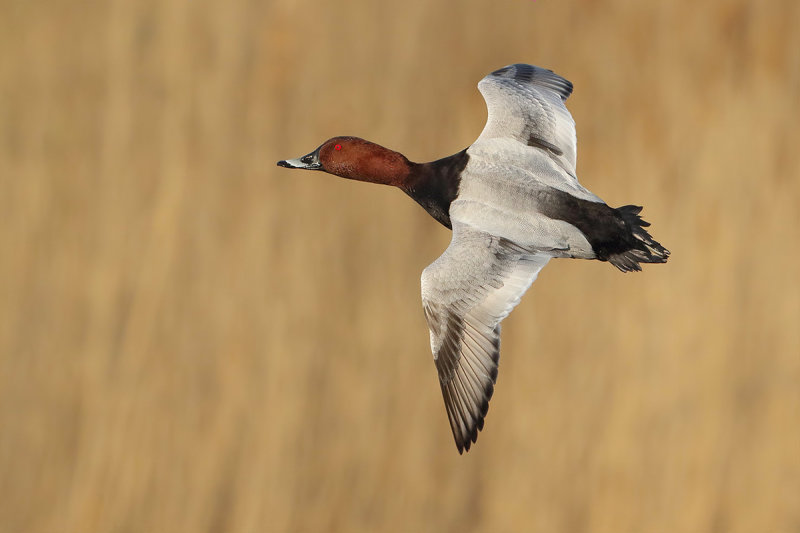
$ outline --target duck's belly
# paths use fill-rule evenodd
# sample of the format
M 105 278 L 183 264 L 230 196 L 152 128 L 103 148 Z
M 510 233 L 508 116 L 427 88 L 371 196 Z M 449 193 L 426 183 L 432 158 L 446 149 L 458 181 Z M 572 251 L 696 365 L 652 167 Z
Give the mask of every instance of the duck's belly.
M 549 212 L 553 209 L 543 209 L 541 203 L 548 200 L 547 186 L 534 183 L 519 183 L 512 180 L 499 180 L 491 182 L 465 179 L 461 183 L 457 199 L 450 206 L 450 219 L 463 222 L 492 234 L 503 237 L 523 246 L 535 248 L 544 251 L 550 250 L 553 256 L 563 256 L 587 258 L 595 257 L 592 247 L 582 232 L 576 227 L 566 221 L 544 215 L 542 211 Z

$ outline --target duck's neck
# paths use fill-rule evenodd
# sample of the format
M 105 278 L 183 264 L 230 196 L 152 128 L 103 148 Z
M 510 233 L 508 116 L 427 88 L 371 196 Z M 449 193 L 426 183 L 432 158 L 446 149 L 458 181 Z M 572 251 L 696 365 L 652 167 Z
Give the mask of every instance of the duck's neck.
M 353 159 L 327 165 L 326 171 L 348 179 L 395 186 L 401 189 L 424 208 L 431 216 L 446 227 L 451 228 L 449 212 L 450 204 L 457 196 L 462 172 L 466 166 L 469 158 L 466 149 L 456 154 L 436 161 L 425 163 L 413 163 L 401 154 L 371 142 L 360 140 L 359 146 L 363 154 Z
M 402 187 L 409 177 L 413 163 L 400 153 L 368 141 L 357 139 L 357 143 L 349 149 L 356 153 L 350 159 L 339 161 L 326 165 L 326 170 L 331 173 L 344 178 L 373 183 Z
M 409 163 L 409 173 L 400 188 L 419 204 L 435 219 L 448 228 L 452 228 L 449 213 L 450 204 L 457 196 L 461 178 L 461 173 L 466 166 L 469 158 L 465 150 L 436 161 L 425 163 Z

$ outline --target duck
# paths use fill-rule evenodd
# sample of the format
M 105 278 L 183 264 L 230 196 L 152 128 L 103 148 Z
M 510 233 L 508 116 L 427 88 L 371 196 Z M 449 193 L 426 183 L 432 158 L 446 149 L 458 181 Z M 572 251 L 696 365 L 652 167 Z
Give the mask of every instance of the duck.
M 576 171 L 577 140 L 575 123 L 565 103 L 573 91 L 573 84 L 551 70 L 527 64 L 512 64 L 491 72 L 477 83 L 489 113 L 485 126 L 473 145 L 455 154 L 427 163 L 415 163 L 400 153 L 355 136 L 333 137 L 305 156 L 276 162 L 280 167 L 320 171 L 348 179 L 393 186 L 402 190 L 442 225 L 452 231 L 452 240 L 441 256 L 423 270 L 421 278 L 422 307 L 429 330 L 431 348 L 448 419 L 459 455 L 471 449 L 483 427 L 498 375 L 501 324 L 552 258 L 574 258 L 608 262 L 622 272 L 640 271 L 643 263 L 665 263 L 671 253 L 648 233 L 649 223 L 640 218 L 641 206 L 629 205 L 613 208 L 578 182 Z

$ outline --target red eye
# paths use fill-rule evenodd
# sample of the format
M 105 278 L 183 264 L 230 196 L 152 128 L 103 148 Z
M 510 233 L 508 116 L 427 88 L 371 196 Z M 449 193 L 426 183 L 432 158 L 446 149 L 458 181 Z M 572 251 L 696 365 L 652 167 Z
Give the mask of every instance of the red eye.
M 340 151 L 342 148 L 341 144 L 336 144 L 334 147 L 334 148 L 336 151 Z

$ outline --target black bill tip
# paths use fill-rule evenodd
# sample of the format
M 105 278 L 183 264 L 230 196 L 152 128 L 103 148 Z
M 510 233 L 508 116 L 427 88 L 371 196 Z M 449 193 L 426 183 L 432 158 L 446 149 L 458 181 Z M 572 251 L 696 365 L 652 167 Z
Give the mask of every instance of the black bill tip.
M 277 165 L 286 168 L 312 170 L 323 170 L 319 160 L 319 148 L 309 154 L 297 159 L 282 160 L 277 162 Z

